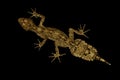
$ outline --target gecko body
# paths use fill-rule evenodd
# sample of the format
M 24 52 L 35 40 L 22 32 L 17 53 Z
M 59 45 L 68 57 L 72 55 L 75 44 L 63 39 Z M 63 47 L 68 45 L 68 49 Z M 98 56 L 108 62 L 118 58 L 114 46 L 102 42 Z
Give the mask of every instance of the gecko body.
M 98 53 L 96 49 L 90 45 L 85 42 L 84 40 L 80 39 L 75 39 L 74 41 L 74 33 L 87 37 L 87 36 L 84 34 L 90 30 L 88 30 L 84 31 L 85 27 L 85 25 L 83 25 L 83 28 L 81 25 L 79 30 L 72 29 L 74 28 L 69 28 L 69 36 L 68 36 L 62 31 L 58 29 L 49 27 L 45 27 L 43 24 L 43 23 L 45 20 L 45 16 L 37 13 L 36 10 L 31 10 L 33 11 L 28 13 L 32 14 L 32 17 L 41 18 L 40 22 L 38 26 L 35 25 L 31 18 L 19 18 L 18 21 L 20 25 L 21 25 L 24 30 L 29 31 L 35 32 L 37 35 L 43 39 L 43 41 L 36 44 L 37 46 L 35 47 L 40 48 L 45 44 L 45 43 L 47 40 L 51 40 L 54 41 L 55 47 L 55 53 L 52 53 L 52 56 L 48 56 L 54 59 L 50 62 L 53 62 L 57 57 L 60 63 L 61 62 L 59 57 L 64 55 L 66 54 L 60 54 L 59 52 L 59 48 L 57 47 L 69 48 L 71 53 L 73 56 L 81 58 L 88 61 L 99 60 L 108 64 L 111 65 L 111 64 L 107 62 L 107 61 L 102 58 L 98 56 Z

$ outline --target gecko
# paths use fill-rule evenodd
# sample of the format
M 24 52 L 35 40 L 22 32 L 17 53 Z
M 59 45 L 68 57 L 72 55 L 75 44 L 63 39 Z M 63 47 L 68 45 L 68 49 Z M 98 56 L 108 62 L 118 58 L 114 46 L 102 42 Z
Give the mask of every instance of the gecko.
M 79 39 L 74 39 L 74 33 L 76 33 L 78 35 L 84 36 L 88 38 L 85 33 L 89 31 L 90 31 L 90 29 L 86 30 L 85 29 L 86 24 L 85 24 L 82 26 L 81 24 L 80 27 L 78 30 L 72 29 L 74 28 L 69 28 L 69 34 L 68 36 L 62 31 L 58 29 L 51 27 L 45 27 L 43 24 L 45 20 L 45 16 L 36 12 L 36 9 L 32 9 L 32 11 L 27 13 L 33 15 L 29 18 L 27 18 L 21 17 L 23 18 L 18 18 L 18 22 L 24 30 L 29 31 L 31 31 L 37 34 L 37 36 L 38 36 L 43 39 L 43 41 L 39 41 L 38 39 L 38 43 L 35 43 L 36 47 L 34 48 L 39 48 L 39 49 L 45 44 L 47 40 L 51 40 L 54 41 L 55 49 L 55 53 L 52 53 L 52 55 L 48 57 L 53 58 L 51 61 L 52 62 L 57 59 L 58 59 L 60 63 L 61 62 L 60 57 L 65 55 L 67 54 L 60 54 L 59 51 L 59 47 L 68 48 L 69 48 L 70 51 L 73 56 L 80 58 L 87 61 L 91 61 L 98 60 L 104 62 L 109 65 L 110 65 L 112 64 L 108 62 L 104 59 L 100 57 L 96 48 L 89 44 L 84 41 L 85 40 Z M 32 17 L 39 18 L 40 18 L 40 21 L 38 25 L 37 25 L 33 22 Z

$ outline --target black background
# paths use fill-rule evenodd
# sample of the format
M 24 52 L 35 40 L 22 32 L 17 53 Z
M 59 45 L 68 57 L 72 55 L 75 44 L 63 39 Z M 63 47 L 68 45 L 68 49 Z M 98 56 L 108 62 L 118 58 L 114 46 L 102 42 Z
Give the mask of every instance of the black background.
M 105 2 L 92 2 L 72 1 L 55 1 L 47 0 L 49 1 L 41 0 L 28 0 L 24 1 L 22 0 L 18 0 L 20 1 L 15 1 L 11 4 L 7 6 L 10 11 L 6 12 L 9 13 L 7 21 L 10 23 L 7 29 L 9 31 L 10 36 L 8 36 L 7 41 L 8 39 L 10 44 L 9 46 L 10 52 L 9 56 L 13 56 L 7 61 L 10 70 L 11 68 L 16 71 L 15 72 L 19 73 L 26 74 L 33 71 L 35 73 L 41 74 L 43 75 L 38 75 L 41 77 L 51 75 L 51 78 L 55 76 L 59 78 L 65 77 L 67 78 L 71 78 L 71 77 L 80 79 L 83 80 L 80 78 L 97 79 L 95 78 L 104 79 L 111 79 L 112 77 L 112 65 L 110 66 L 106 64 L 99 61 L 97 61 L 89 62 L 72 56 L 68 48 L 58 48 L 60 49 L 60 53 L 65 53 L 68 55 L 61 57 L 61 59 L 62 63 L 59 63 L 56 59 L 53 63 L 49 62 L 53 59 L 47 57 L 51 55 L 51 53 L 55 52 L 54 47 L 54 42 L 48 40 L 44 46 L 42 47 L 40 51 L 37 50 L 39 49 L 35 49 L 33 44 L 37 42 L 37 39 L 43 40 L 34 33 L 29 31 L 27 32 L 21 28 L 22 27 L 18 24 L 17 19 L 21 17 L 31 17 L 29 16 L 31 15 L 26 12 L 31 11 L 31 8 L 36 8 L 38 12 L 46 16 L 46 18 L 44 24 L 46 26 L 57 28 L 61 30 L 67 34 L 68 36 L 68 29 L 71 27 L 75 29 L 78 29 L 80 24 L 86 24 L 86 29 L 92 29 L 85 35 L 89 36 L 89 39 L 86 38 L 82 36 L 79 36 L 75 34 L 75 38 L 80 38 L 84 40 L 89 44 L 97 48 L 98 51 L 100 56 L 105 59 L 109 62 L 112 63 L 112 55 L 113 51 L 112 46 L 112 41 L 111 37 L 112 35 L 111 31 L 112 29 L 110 26 L 110 22 L 111 16 L 107 15 L 111 13 L 109 5 L 109 3 Z M 39 20 L 34 18 L 34 23 L 35 21 L 36 25 L 38 24 Z

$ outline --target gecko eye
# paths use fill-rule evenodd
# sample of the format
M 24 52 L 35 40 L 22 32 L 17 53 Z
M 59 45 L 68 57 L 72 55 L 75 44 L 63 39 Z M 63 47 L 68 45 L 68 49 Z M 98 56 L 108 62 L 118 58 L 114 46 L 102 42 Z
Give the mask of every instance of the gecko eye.
M 28 23 L 28 20 L 26 19 L 23 20 L 24 23 Z

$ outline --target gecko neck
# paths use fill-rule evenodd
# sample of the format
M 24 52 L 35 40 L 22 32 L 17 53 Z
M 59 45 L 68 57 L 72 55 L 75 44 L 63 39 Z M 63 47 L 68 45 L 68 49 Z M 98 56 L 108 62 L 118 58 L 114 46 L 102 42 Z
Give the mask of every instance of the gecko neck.
M 43 26 L 34 26 L 29 30 L 36 33 L 43 32 L 46 28 Z

